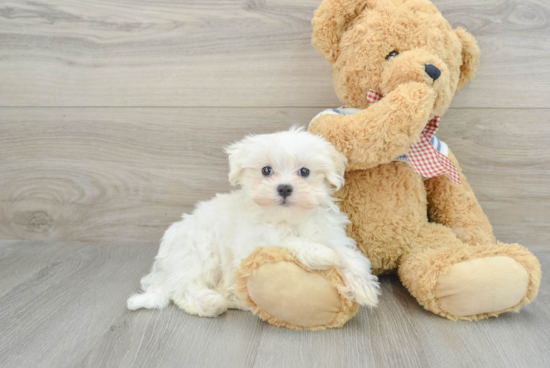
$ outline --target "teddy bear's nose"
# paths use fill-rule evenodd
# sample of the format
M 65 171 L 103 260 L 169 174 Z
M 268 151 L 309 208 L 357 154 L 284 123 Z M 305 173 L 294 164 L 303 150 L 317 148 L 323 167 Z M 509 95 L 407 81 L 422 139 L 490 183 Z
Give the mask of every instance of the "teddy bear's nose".
M 440 77 L 441 73 L 441 72 L 438 68 L 433 65 L 429 64 L 425 64 L 425 70 L 428 75 L 435 81 Z

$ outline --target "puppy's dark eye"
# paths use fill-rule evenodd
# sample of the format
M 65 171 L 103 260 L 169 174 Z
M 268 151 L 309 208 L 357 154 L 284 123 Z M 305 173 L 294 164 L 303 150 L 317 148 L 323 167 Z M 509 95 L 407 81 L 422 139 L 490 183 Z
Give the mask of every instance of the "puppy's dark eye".
M 400 54 L 395 50 L 391 52 L 386 56 L 386 60 L 389 60 L 394 57 L 396 57 Z
M 298 171 L 298 175 L 304 177 L 308 177 L 310 173 L 310 170 L 306 168 L 302 168 Z
M 273 173 L 273 169 L 271 167 L 267 166 L 263 168 L 262 169 L 262 173 L 264 176 L 268 176 L 272 174 Z

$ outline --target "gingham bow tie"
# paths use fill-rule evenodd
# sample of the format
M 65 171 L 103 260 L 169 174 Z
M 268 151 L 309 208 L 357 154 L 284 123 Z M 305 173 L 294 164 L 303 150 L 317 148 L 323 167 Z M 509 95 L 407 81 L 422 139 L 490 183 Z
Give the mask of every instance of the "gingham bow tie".
M 451 160 L 443 154 L 436 150 L 430 141 L 438 129 L 441 116 L 436 116 L 427 123 L 420 135 L 420 140 L 410 145 L 407 155 L 408 161 L 415 172 L 420 175 L 427 178 L 435 177 L 444 174 L 453 182 L 459 186 L 462 186 L 457 168 Z M 382 97 L 379 93 L 373 90 L 369 90 L 366 97 L 369 103 L 373 104 L 380 100 Z

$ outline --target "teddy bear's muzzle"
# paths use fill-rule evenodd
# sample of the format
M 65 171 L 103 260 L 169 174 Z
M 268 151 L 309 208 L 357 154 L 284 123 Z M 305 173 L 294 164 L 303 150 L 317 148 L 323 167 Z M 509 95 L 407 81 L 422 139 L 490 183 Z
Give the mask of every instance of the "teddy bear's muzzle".
M 372 84 L 368 87 L 375 90 L 385 96 L 389 96 L 399 85 L 413 82 L 426 84 L 428 87 L 433 89 L 436 94 L 436 99 L 431 112 L 430 116 L 441 115 L 446 111 L 450 104 L 457 83 L 456 73 L 450 71 L 448 65 L 436 55 L 425 49 L 418 48 L 409 50 L 401 53 L 396 57 L 392 58 L 384 63 L 384 69 L 381 75 L 381 79 L 378 86 Z
M 402 83 L 415 82 L 424 83 L 440 92 L 440 90 L 450 84 L 450 73 L 446 64 L 436 55 L 424 49 L 414 49 L 403 52 L 398 56 L 384 63 L 384 70 L 381 76 L 381 83 L 378 87 L 379 92 L 386 95 Z M 438 84 L 434 84 L 437 79 Z

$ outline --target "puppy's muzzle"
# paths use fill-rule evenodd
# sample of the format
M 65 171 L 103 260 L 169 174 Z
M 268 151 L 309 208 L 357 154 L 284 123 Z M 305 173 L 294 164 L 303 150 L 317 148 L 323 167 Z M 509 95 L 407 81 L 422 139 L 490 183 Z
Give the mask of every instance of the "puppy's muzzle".
M 284 184 L 282 184 L 277 187 L 278 194 L 285 199 L 292 194 L 293 190 L 293 187 L 290 185 Z

